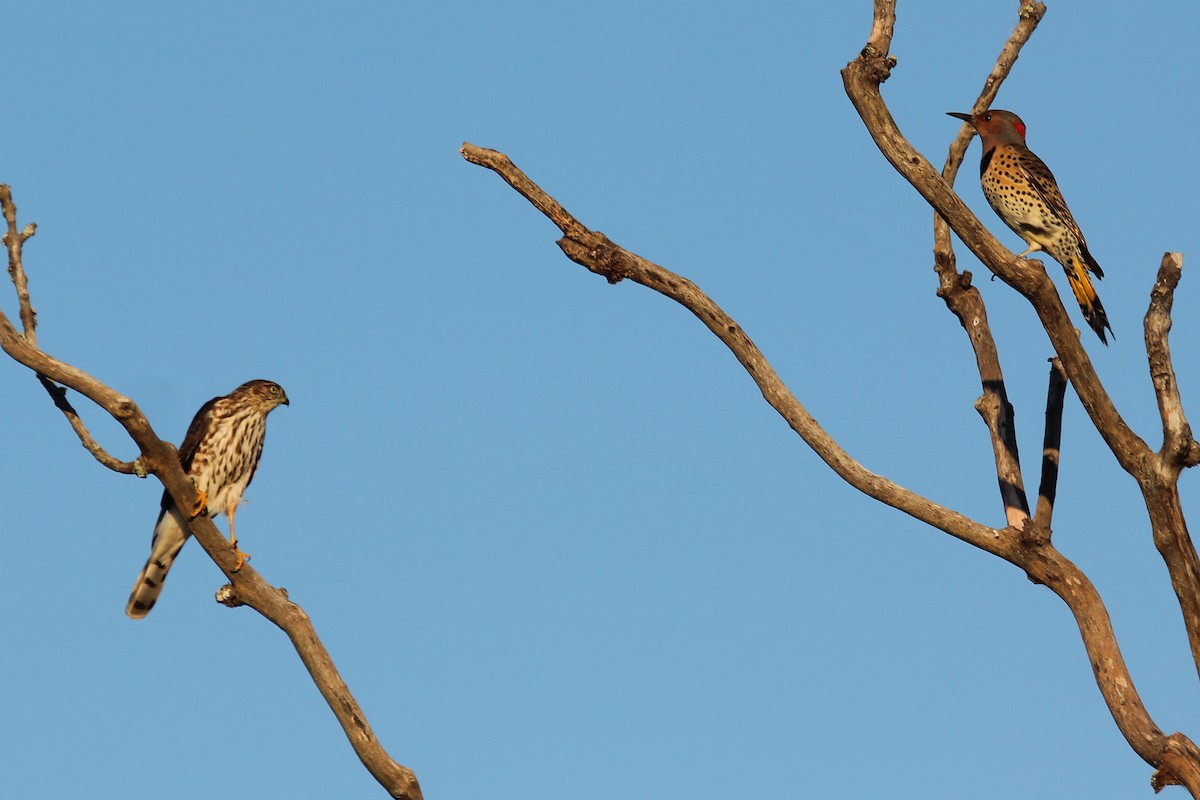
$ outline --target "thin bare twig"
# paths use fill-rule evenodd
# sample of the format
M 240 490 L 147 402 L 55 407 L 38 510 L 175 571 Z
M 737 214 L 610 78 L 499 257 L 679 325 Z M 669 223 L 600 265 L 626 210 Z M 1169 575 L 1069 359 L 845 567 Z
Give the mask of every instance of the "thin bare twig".
M 144 479 L 147 474 L 139 461 L 123 461 L 112 456 L 94 439 L 73 406 L 67 398 L 67 390 L 39 373 L 36 377 L 52 399 L 54 404 L 64 415 L 83 446 L 104 466 L 116 472 L 124 474 L 133 474 Z
M 1 239 L 8 253 L 8 271 L 16 289 L 24 334 L 28 342 L 36 347 L 36 314 L 30 299 L 27 277 L 23 268 L 22 255 L 24 242 L 36 234 L 36 224 L 31 223 L 22 230 L 18 230 L 16 215 L 17 209 L 13 201 L 10 187 L 6 184 L 0 184 L 0 205 L 6 224 L 6 230 Z

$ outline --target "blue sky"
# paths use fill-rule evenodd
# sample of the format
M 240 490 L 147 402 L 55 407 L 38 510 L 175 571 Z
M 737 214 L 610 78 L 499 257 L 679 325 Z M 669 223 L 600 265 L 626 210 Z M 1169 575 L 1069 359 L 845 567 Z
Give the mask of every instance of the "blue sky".
M 1003 523 L 967 340 L 933 291 L 930 210 L 880 157 L 845 98 L 838 73 L 869 33 L 869 1 L 815 4 L 751 3 L 732 9 L 681 3 L 346 4 L 27 4 L 6 13 L 2 181 L 13 186 L 22 221 L 40 224 L 25 253 L 44 348 L 135 398 L 162 436 L 177 442 L 200 403 L 256 376 L 281 382 L 293 403 L 272 415 L 263 464 L 239 516 L 239 538 L 259 571 L 306 608 L 384 745 L 419 777 L 427 798 L 917 797 L 1040 798 L 1149 796 L 1149 773 L 1111 724 L 1067 609 L 1013 568 L 855 494 L 792 435 L 726 351 L 684 310 L 636 285 L 609 286 L 559 254 L 555 229 L 494 175 L 460 159 L 462 141 L 502 150 L 588 226 L 696 281 L 745 327 L 808 409 L 867 467 L 990 525 Z M 84 452 L 28 372 L 1 362 L 5 552 L 1 792 L 23 798 L 379 797 L 281 633 L 252 613 L 212 603 L 222 577 L 194 543 L 186 547 L 153 614 L 135 624 L 121 610 L 147 551 L 161 487 L 103 470 Z M 1161 252 L 1197 248 L 1192 41 L 1200 9 L 1171 1 L 1131 18 L 1126 3 L 1055 2 L 996 103 L 1025 117 L 1031 146 L 1052 166 L 1107 278 L 1098 286 L 1117 338 L 1107 350 L 1083 335 L 1122 413 L 1149 443 L 1161 440 L 1139 330 Z M 1131 483 L 1068 396 L 1055 540 L 1103 592 L 1142 697 L 1160 727 L 1195 735 L 1200 699 L 1175 601 Z M 937 164 L 960 124 L 943 113 L 968 110 L 1015 20 L 1017 3 L 902 2 L 887 99 L 902 129 Z M 961 265 L 975 271 L 1000 345 L 1027 469 L 1037 469 L 1049 347 L 1026 304 L 960 250 Z M 1197 291 L 1188 269 L 1176 300 L 1173 339 L 1185 400 L 1196 395 Z M 973 181 L 977 143 L 959 185 L 967 202 L 1013 248 Z M 119 457 L 135 455 L 122 431 L 80 402 L 94 433 Z

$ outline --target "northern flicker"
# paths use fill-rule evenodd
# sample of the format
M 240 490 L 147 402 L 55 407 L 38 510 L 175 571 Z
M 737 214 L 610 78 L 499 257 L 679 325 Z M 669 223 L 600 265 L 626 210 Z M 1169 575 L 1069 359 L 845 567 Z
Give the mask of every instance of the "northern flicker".
M 1093 272 L 1098 280 L 1103 278 L 1103 271 L 1089 251 L 1084 237 L 1067 206 L 1051 171 L 1027 146 L 1025 140 L 1026 126 L 1016 114 L 1001 110 L 988 110 L 976 115 L 953 112 L 948 114 L 972 125 L 980 137 L 983 151 L 980 172 L 982 190 L 989 204 L 1003 222 L 1029 245 L 1019 258 L 1041 249 L 1061 264 L 1086 321 L 1107 346 L 1105 330 L 1112 333 L 1106 314 L 1088 273 Z

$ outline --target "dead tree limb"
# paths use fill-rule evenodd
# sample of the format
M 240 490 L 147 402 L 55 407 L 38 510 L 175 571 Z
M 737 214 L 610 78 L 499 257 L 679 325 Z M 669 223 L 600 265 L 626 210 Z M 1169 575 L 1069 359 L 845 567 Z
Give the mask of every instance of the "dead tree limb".
M 1044 460 L 1039 502 L 1044 528 L 1031 527 L 1003 380 L 982 301 L 970 285 L 970 276 L 956 272 L 947 230 L 939 228 L 934 240 L 940 294 L 965 327 L 976 352 L 984 393 L 980 409 L 988 423 L 1008 526 L 1002 530 L 983 526 L 867 470 L 842 449 L 816 422 L 779 378 L 741 327 L 690 281 L 620 247 L 603 234 L 585 227 L 500 152 L 463 144 L 463 158 L 495 172 L 553 222 L 564 234 L 557 244 L 569 258 L 614 283 L 628 278 L 675 300 L 694 314 L 728 347 L 760 389 L 765 399 L 836 473 L 860 491 L 1020 567 L 1032 581 L 1045 585 L 1063 599 L 1075 617 L 1102 695 L 1116 723 L 1134 751 L 1155 768 L 1157 785 L 1182 784 L 1200 799 L 1200 750 L 1183 734 L 1167 735 L 1154 723 L 1140 697 L 1122 655 L 1104 603 L 1086 575 L 1051 544 L 1049 522 L 1055 476 Z M 939 173 L 902 136 L 878 90 L 896 62 L 888 53 L 895 22 L 895 2 L 877 0 L 869 42 L 842 73 L 848 94 L 883 154 L 996 276 L 1025 296 L 1034 307 L 1058 355 L 1062 370 L 1122 468 L 1141 477 L 1156 456 L 1124 421 L 1099 380 L 1051 280 L 1038 262 L 1019 259 L 1006 250 L 970 212 Z M 1147 491 L 1147 506 L 1155 505 L 1161 516 L 1153 525 L 1165 557 L 1189 587 L 1195 579 L 1185 562 L 1191 549 L 1181 517 L 1171 518 L 1173 483 L 1157 466 L 1152 473 L 1166 479 Z M 1021 3 L 1019 25 L 1006 46 L 979 102 L 988 103 L 1045 9 L 1040 3 Z M 1057 452 L 1058 424 L 1055 401 L 1063 388 L 1051 382 L 1046 444 Z M 1180 432 L 1169 450 L 1176 464 L 1186 463 L 1195 450 L 1189 435 Z M 1163 390 L 1164 419 L 1180 420 L 1169 391 Z M 1160 367 L 1154 374 L 1164 387 L 1173 384 L 1173 377 Z M 949 158 L 945 174 L 953 176 L 962 153 Z M 1157 312 L 1169 310 L 1169 279 Z M 1168 361 L 1163 332 L 1162 357 Z M 1187 619 L 1192 613 L 1181 597 Z
M 1047 585 L 1072 608 L 1101 692 L 1122 733 L 1141 756 L 1157 767 L 1168 784 L 1193 780 L 1188 766 L 1200 763 L 1200 751 L 1183 735 L 1166 736 L 1153 722 L 1139 696 L 1122 655 L 1105 606 L 1087 576 L 1048 541 L 1031 540 L 1014 528 L 995 529 L 982 525 L 867 470 L 837 444 L 787 388 L 742 328 L 689 280 L 620 247 L 602 233 L 588 229 L 514 165 L 505 154 L 464 143 L 460 151 L 466 160 L 493 171 L 554 222 L 564 234 L 557 244 L 569 258 L 613 283 L 627 278 L 652 289 L 686 307 L 727 346 L 759 388 L 766 400 L 822 460 L 850 485 L 869 496 L 1022 568 L 1032 581 Z M 1200 799 L 1200 771 L 1195 771 L 1196 782 L 1184 784 Z M 1167 762 L 1176 765 L 1164 773 Z
M 1124 421 L 1099 379 L 1048 276 L 1036 261 L 1019 259 L 1000 246 L 926 160 L 902 135 L 879 91 L 897 61 L 889 53 L 895 22 L 896 0 L 875 0 L 873 22 L 867 46 L 841 71 L 846 91 L 881 153 L 918 192 L 990 271 L 1028 300 L 1040 319 L 1067 377 L 1092 422 L 1122 468 L 1136 480 L 1143 494 L 1156 544 L 1167 566 L 1178 598 L 1194 660 L 1200 671 L 1200 560 L 1187 532 L 1177 489 L 1178 470 L 1193 460 L 1196 446 L 1185 423 L 1177 397 L 1166 340 L 1172 285 L 1167 268 L 1160 272 L 1161 301 L 1153 302 L 1147 320 L 1147 348 L 1164 423 L 1164 449 L 1156 454 Z M 1049 544 L 1047 527 L 1045 543 L 1035 538 L 1020 563 L 1034 581 L 1044 582 L 1064 599 L 1074 614 L 1096 671 L 1097 683 L 1119 728 L 1139 755 L 1159 770 L 1155 780 L 1162 784 L 1181 783 L 1200 797 L 1196 746 L 1179 734 L 1167 738 L 1153 723 L 1133 691 L 1125 665 L 1109 670 L 1121 658 L 1102 604 L 1090 585 L 1085 588 Z M 1022 1 L 1019 7 L 1020 24 L 1030 32 L 1045 9 L 1040 3 Z M 979 104 L 989 103 L 998 84 L 990 79 Z M 999 63 L 992 76 L 1006 72 Z

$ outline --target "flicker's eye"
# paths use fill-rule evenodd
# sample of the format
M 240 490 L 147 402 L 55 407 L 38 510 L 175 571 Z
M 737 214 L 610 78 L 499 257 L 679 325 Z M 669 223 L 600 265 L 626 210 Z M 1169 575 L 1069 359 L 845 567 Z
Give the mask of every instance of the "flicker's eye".
M 983 117 L 984 121 L 991 121 L 992 119 L 992 114 L 990 113 L 986 113 Z

